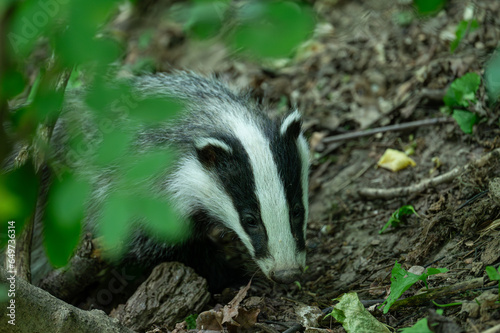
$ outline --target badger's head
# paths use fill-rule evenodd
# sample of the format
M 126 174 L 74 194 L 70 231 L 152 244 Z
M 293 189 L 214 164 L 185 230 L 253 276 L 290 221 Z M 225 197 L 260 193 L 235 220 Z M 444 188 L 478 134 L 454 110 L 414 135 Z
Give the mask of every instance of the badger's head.
M 297 279 L 305 266 L 305 235 L 308 210 L 308 147 L 301 131 L 301 120 L 299 112 L 295 110 L 278 124 L 262 117 L 230 117 L 220 120 L 225 131 L 194 139 L 194 155 L 185 158 L 175 177 L 176 181 L 172 183 L 173 191 L 182 210 L 207 216 L 211 220 L 219 222 L 231 229 L 238 235 L 258 265 L 267 277 L 278 283 L 290 283 Z

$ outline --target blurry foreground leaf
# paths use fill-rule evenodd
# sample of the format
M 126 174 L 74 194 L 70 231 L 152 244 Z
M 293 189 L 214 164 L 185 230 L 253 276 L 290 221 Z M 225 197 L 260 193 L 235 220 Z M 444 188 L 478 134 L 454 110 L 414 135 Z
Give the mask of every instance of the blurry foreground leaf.
M 413 2 L 415 7 L 420 15 L 432 15 L 436 14 L 442 9 L 443 9 L 446 4 L 446 0 L 414 0 Z
M 15 221 L 15 226 L 16 234 L 19 234 L 25 223 L 34 211 L 37 199 L 39 182 L 31 164 L 28 161 L 25 165 L 13 171 L 6 173 L 0 175 L 0 248 L 6 244 L 7 240 L 8 221 Z
M 8 289 L 8 285 L 2 283 L 1 285 L 0 283 L 0 305 L 4 306 L 6 305 L 5 303 L 9 301 L 8 293 L 9 287 Z
M 104 250 L 104 256 L 115 261 L 123 254 L 126 249 L 126 244 L 131 228 L 132 220 L 132 216 L 130 207 L 133 202 L 129 202 L 129 197 L 120 193 L 113 193 L 107 197 L 103 205 L 102 212 L 98 225 L 98 233 L 101 238 L 101 244 Z
M 199 38 L 204 39 L 215 36 L 219 31 L 223 24 L 223 20 L 228 9 L 230 1 L 226 0 L 219 0 L 203 1 L 197 0 L 199 1 L 194 1 L 193 5 L 189 9 L 189 18 L 184 27 L 188 31 L 193 35 Z
M 402 268 L 400 263 L 399 265 L 396 260 L 394 267 L 391 272 L 391 280 L 390 295 L 386 300 L 381 306 L 385 304 L 383 312 L 384 314 L 388 312 L 393 303 L 398 300 L 399 297 L 414 284 L 418 281 L 423 281 L 427 288 L 427 278 L 428 276 L 446 272 L 449 270 L 445 268 L 428 268 L 426 273 L 418 275 L 408 272 Z
M 389 226 L 389 224 L 393 228 L 395 228 L 399 226 L 402 222 L 403 215 L 404 216 L 415 214 L 418 216 L 412 205 L 405 205 L 400 208 L 393 213 L 388 221 L 384 226 L 379 232 L 379 234 L 380 234 L 386 230 Z
M 117 5 L 118 1 L 112 0 L 89 0 L 85 1 L 72 1 L 66 13 L 68 25 L 63 29 L 56 30 L 51 37 L 54 43 L 55 50 L 63 64 L 69 67 L 75 64 L 92 63 L 106 66 L 116 59 L 120 55 L 121 51 L 117 44 L 113 41 L 102 38 L 96 38 L 100 27 L 104 24 L 111 14 L 113 8 Z
M 0 96 L 5 99 L 10 99 L 21 93 L 24 90 L 26 83 L 24 76 L 20 72 L 13 69 L 9 69 L 4 72 L 2 77 L 0 77 Z
M 124 181 L 129 184 L 133 184 L 139 181 L 143 181 L 150 177 L 154 176 L 158 176 L 159 173 L 167 169 L 168 166 L 172 163 L 174 159 L 174 155 L 171 151 L 162 149 L 155 151 L 146 153 L 148 154 L 141 155 L 137 161 L 131 161 L 130 166 L 125 172 Z
M 409 166 L 416 166 L 414 160 L 409 157 L 403 152 L 397 150 L 391 149 L 387 149 L 383 155 L 379 160 L 377 164 L 378 166 L 389 170 L 395 172 L 403 169 Z
M 484 77 L 486 87 L 488 94 L 490 104 L 497 102 L 500 97 L 500 50 L 497 50 L 493 56 L 488 63 L 485 70 Z
M 100 165 L 105 165 L 112 162 L 118 158 L 124 156 L 130 146 L 131 139 L 131 134 L 127 132 L 123 132 L 118 130 L 116 130 L 102 136 L 104 137 L 97 151 L 96 159 L 96 163 Z
M 145 231 L 152 237 L 159 241 L 173 244 L 174 243 L 181 241 L 187 237 L 189 232 L 187 224 L 182 222 L 166 200 L 161 200 L 150 197 L 140 200 L 136 199 L 134 202 L 135 211 L 139 212 L 146 218 Z
M 164 121 L 177 115 L 183 108 L 183 103 L 179 99 L 162 97 L 164 98 L 155 98 L 151 97 L 143 100 L 136 101 L 134 105 L 130 110 L 130 115 L 131 119 L 143 123 L 156 123 Z
M 304 41 L 312 34 L 315 24 L 314 14 L 310 8 L 297 2 L 285 1 L 254 1 L 241 8 L 239 20 L 240 24 L 235 28 L 230 38 L 232 46 L 237 50 L 243 50 L 259 57 L 286 57 L 290 55 L 294 48 Z
M 36 119 L 40 124 L 48 119 L 51 121 L 55 121 L 62 107 L 63 99 L 63 91 L 59 91 L 48 89 L 42 86 L 38 90 L 36 94 L 32 103 L 28 107 L 34 110 L 33 112 L 36 116 Z M 43 86 L 43 78 L 41 83 Z
M 61 180 L 54 180 L 49 193 L 44 221 L 44 243 L 49 260 L 54 267 L 61 267 L 66 265 L 74 252 L 80 240 L 82 229 L 82 222 L 84 218 L 87 206 L 87 202 L 90 191 L 89 185 L 70 174 L 65 174 Z
M 359 300 L 357 293 L 348 293 L 336 299 L 339 303 L 335 305 L 331 313 L 326 316 L 332 316 L 339 322 L 340 322 L 347 333 L 369 332 L 378 333 L 389 333 L 390 331 L 385 325 L 376 320 L 370 312 L 364 308 L 363 304 Z

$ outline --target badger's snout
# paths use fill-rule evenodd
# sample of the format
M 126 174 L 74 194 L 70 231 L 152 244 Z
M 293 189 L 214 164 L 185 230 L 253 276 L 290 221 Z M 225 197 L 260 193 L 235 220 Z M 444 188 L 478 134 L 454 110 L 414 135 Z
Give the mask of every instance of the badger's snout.
M 288 284 L 298 280 L 300 278 L 301 272 L 298 268 L 294 268 L 296 269 L 289 269 L 273 271 L 271 272 L 270 277 L 274 282 L 284 284 Z

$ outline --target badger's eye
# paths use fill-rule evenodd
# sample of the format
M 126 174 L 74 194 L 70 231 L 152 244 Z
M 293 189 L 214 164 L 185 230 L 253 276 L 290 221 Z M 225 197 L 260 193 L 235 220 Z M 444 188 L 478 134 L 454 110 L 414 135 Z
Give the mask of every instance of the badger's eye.
M 296 203 L 293 208 L 292 212 L 293 218 L 297 219 L 302 218 L 303 218 L 304 211 L 301 205 L 297 203 Z
M 243 224 L 247 226 L 252 228 L 256 228 L 258 225 L 258 221 L 257 217 L 251 214 L 244 214 L 242 218 Z

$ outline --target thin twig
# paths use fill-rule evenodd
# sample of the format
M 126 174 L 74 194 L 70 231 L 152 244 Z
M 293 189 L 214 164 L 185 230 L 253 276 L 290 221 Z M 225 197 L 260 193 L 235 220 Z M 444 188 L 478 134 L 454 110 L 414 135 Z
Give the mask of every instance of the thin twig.
M 400 187 L 388 189 L 370 188 L 361 188 L 358 193 L 362 196 L 371 199 L 388 199 L 396 197 L 407 196 L 411 194 L 419 193 L 432 186 L 437 186 L 437 185 L 453 181 L 458 176 L 472 167 L 480 167 L 487 163 L 490 160 L 498 160 L 500 157 L 500 147 L 483 156 L 479 159 L 470 163 L 465 166 L 459 166 L 444 174 L 433 178 L 424 180 L 417 184 L 406 187 Z
M 298 324 L 295 324 L 286 330 L 282 332 L 284 333 L 293 333 L 298 332 L 304 329 L 302 325 L 297 323 Z
M 370 136 L 381 132 L 394 131 L 400 131 L 414 128 L 422 126 L 426 126 L 444 123 L 448 123 L 453 122 L 453 119 L 446 117 L 436 118 L 420 120 L 411 122 L 393 125 L 376 128 L 368 130 L 357 131 L 329 137 L 324 138 L 321 142 L 329 143 L 347 140 L 366 136 Z

